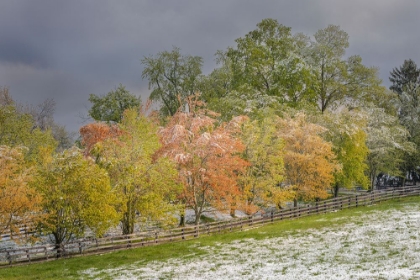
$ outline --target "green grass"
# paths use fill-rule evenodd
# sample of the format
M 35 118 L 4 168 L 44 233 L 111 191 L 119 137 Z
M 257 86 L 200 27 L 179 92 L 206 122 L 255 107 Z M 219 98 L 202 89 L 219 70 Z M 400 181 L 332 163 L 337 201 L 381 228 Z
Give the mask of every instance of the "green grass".
M 135 263 L 141 265 L 153 261 L 163 261 L 172 258 L 181 258 L 185 260 L 199 256 L 203 257 L 208 252 L 203 248 L 209 246 L 214 248 L 223 247 L 224 244 L 249 238 L 253 238 L 257 240 L 266 238 L 287 236 L 296 234 L 304 230 L 313 229 L 319 229 L 327 227 L 338 227 L 362 215 L 367 215 L 372 211 L 385 211 L 391 209 L 401 209 L 406 205 L 411 203 L 420 204 L 420 197 L 409 197 L 406 198 L 383 202 L 373 206 L 348 209 L 332 213 L 322 214 L 289 221 L 282 221 L 262 227 L 244 231 L 207 236 L 203 234 L 197 239 L 181 242 L 165 244 L 149 247 L 127 250 L 99 255 L 77 257 L 52 261 L 43 263 L 10 267 L 4 268 L 0 268 L 0 279 L 78 279 L 82 276 L 78 272 L 90 268 L 94 268 L 100 271 L 105 269 L 128 265 Z M 105 276 L 100 274 L 97 276 Z

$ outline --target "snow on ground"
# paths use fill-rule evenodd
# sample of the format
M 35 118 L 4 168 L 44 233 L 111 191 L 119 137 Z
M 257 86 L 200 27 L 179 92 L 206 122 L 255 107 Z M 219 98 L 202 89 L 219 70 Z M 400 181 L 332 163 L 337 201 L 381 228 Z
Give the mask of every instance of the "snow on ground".
M 408 205 L 400 210 L 393 210 L 370 213 L 365 215 L 348 219 L 348 223 L 339 227 L 334 227 L 306 230 L 288 234 L 281 238 L 269 238 L 262 240 L 246 239 L 199 249 L 206 250 L 209 254 L 198 256 L 192 255 L 184 259 L 176 258 L 161 262 L 152 262 L 145 265 L 140 262 L 114 269 L 100 270 L 91 269 L 82 271 L 80 275 L 82 279 L 100 279 L 106 274 L 106 278 L 119 279 L 255 279 L 420 279 L 420 205 Z

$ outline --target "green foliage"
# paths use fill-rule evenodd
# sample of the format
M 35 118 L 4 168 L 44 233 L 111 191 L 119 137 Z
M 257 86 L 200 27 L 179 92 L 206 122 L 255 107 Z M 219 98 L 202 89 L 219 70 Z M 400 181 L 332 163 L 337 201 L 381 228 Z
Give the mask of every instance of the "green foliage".
M 330 141 L 333 145 L 333 150 L 339 163 L 342 167 L 334 173 L 334 195 L 338 196 L 338 189 L 342 187 L 349 188 L 353 187 L 357 184 L 367 188 L 368 182 L 365 172 L 368 168 L 365 162 L 368 154 L 368 149 L 366 145 L 366 134 L 365 130 L 366 124 L 365 116 L 357 111 L 349 111 L 344 109 L 333 114 L 327 113 L 318 116 L 318 122 L 325 126 L 328 130 L 325 135 L 327 141 Z
M 89 110 L 89 114 L 93 119 L 98 121 L 113 122 L 119 123 L 122 119 L 124 111 L 130 108 L 140 108 L 141 102 L 140 98 L 132 95 L 121 83 L 118 88 L 114 91 L 110 91 L 107 95 L 103 96 L 98 96 L 94 94 L 90 94 L 89 100 L 92 104 L 92 108 Z
M 394 68 L 391 74 L 390 81 L 394 84 L 389 88 L 396 93 L 398 98 L 397 100 L 398 116 L 400 123 L 409 131 L 409 141 L 414 143 L 417 147 L 416 152 L 405 153 L 405 161 L 401 168 L 404 173 L 409 172 L 416 172 L 420 163 L 420 154 L 418 148 L 420 145 L 420 70 L 412 60 L 405 60 L 403 64 L 400 68 Z
M 181 55 L 179 48 L 174 47 L 171 52 L 165 51 L 159 53 L 155 56 L 144 57 L 141 61 L 144 66 L 142 74 L 142 79 L 147 78 L 149 81 L 149 89 L 153 89 L 150 95 L 151 100 L 162 102 L 161 112 L 162 116 L 173 116 L 179 109 L 183 110 L 186 103 L 186 98 L 191 95 L 195 94 L 198 90 L 199 78 L 201 74 L 202 58 L 197 56 Z
M 296 106 L 301 100 L 311 101 L 313 96 L 313 91 L 312 86 L 314 77 L 310 68 L 304 58 L 301 52 L 301 48 L 305 44 L 303 38 L 298 36 L 293 37 L 291 33 L 291 28 L 282 25 L 273 19 L 265 19 L 257 24 L 257 28 L 242 37 L 235 40 L 237 44 L 236 48 L 229 48 L 226 52 L 225 64 L 228 63 L 233 75 L 232 80 L 232 89 L 238 90 L 245 84 L 254 90 L 257 94 L 278 97 L 281 103 L 287 104 L 290 106 Z
M 325 112 L 329 108 L 334 108 L 344 103 L 360 99 L 362 95 L 369 95 L 369 92 L 374 91 L 379 85 L 381 81 L 378 77 L 378 70 L 372 67 L 370 68 L 363 65 L 361 57 L 356 55 L 349 57 L 346 61 L 344 58 L 345 50 L 349 47 L 348 38 L 348 34 L 338 26 L 330 25 L 327 28 L 317 31 L 314 36 L 315 40 L 311 45 L 310 51 L 311 65 L 316 73 L 316 82 L 315 86 L 317 103 L 321 112 Z
M 28 114 L 19 113 L 14 105 L 8 105 L 4 106 L 0 106 L 0 144 L 11 146 L 11 147 L 24 146 L 28 148 L 25 154 L 26 159 L 35 163 L 42 149 L 49 149 L 53 150 L 57 144 L 49 130 L 43 131 L 34 127 L 34 123 L 32 117 Z
M 381 173 L 384 173 L 396 176 L 401 176 L 401 167 L 407 159 L 407 155 L 413 154 L 416 150 L 415 144 L 409 141 L 410 137 L 409 133 L 399 122 L 398 117 L 392 116 L 386 113 L 385 110 L 377 108 L 371 108 L 366 111 L 368 123 L 367 124 L 367 145 L 369 149 L 369 153 L 367 158 L 367 162 L 369 169 L 370 185 L 373 190 L 377 176 Z
M 392 84 L 389 89 L 400 95 L 405 91 L 407 86 L 411 84 L 419 84 L 420 70 L 414 61 L 410 59 L 404 61 L 403 65 L 398 68 L 394 68 L 390 73 L 390 77 L 389 79 Z
M 55 244 L 59 245 L 63 243 L 67 242 L 73 238 L 82 237 L 87 228 L 91 229 L 96 236 L 100 236 L 112 226 L 116 224 L 118 217 L 114 205 L 116 202 L 116 194 L 111 189 L 108 175 L 105 171 L 101 169 L 90 160 L 84 157 L 79 149 L 74 147 L 54 156 L 50 159 L 46 158 L 36 175 L 35 186 L 38 192 L 43 197 L 42 208 L 48 217 L 40 222 L 40 229 L 43 233 L 52 234 Z

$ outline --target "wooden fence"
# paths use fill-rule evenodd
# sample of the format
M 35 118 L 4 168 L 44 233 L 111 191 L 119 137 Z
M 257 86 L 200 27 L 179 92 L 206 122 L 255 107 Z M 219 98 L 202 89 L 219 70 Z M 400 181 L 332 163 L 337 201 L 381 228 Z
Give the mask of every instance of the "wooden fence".
M 95 239 L 84 239 L 63 245 L 60 249 L 52 245 L 34 246 L 30 247 L 6 250 L 0 250 L 0 266 L 13 265 L 13 264 L 37 262 L 78 255 L 98 254 L 104 252 L 155 245 L 164 243 L 187 240 L 196 238 L 202 235 L 207 235 L 235 231 L 239 231 L 282 220 L 293 219 L 313 215 L 354 207 L 363 206 L 398 197 L 413 196 L 420 194 L 420 187 L 413 186 L 388 190 L 375 191 L 361 195 L 352 195 L 316 202 L 311 205 L 268 213 L 258 216 L 249 216 L 249 217 L 192 226 L 177 228 L 166 231 L 158 231 L 138 233 L 127 235 L 113 236 Z

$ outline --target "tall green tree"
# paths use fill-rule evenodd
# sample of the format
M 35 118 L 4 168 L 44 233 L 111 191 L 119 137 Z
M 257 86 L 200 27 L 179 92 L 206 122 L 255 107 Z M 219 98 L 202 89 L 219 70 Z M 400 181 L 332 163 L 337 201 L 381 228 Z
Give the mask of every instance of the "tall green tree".
M 411 173 L 414 180 L 416 180 L 419 164 L 420 166 L 420 152 L 418 147 L 420 147 L 420 68 L 419 70 L 413 60 L 405 60 L 403 64 L 400 68 L 394 68 L 391 74 L 390 81 L 393 83 L 390 88 L 392 90 L 396 93 L 398 98 L 396 102 L 398 110 L 398 115 L 400 122 L 408 131 L 410 135 L 409 137 L 409 141 L 414 143 L 417 147 L 415 152 L 410 154 L 406 154 L 404 164 L 402 165 L 403 173 Z
M 344 60 L 345 51 L 349 46 L 349 35 L 338 26 L 330 24 L 327 28 L 317 31 L 314 36 L 314 40 L 311 45 L 310 53 L 310 63 L 316 73 L 316 83 L 314 86 L 316 90 L 316 99 L 320 111 L 325 112 L 328 108 L 333 108 L 350 100 L 359 99 L 364 95 L 369 96 L 369 92 L 373 91 L 382 83 L 378 77 L 378 72 L 376 68 L 363 66 L 361 57 L 356 55 L 352 56 Z
M 291 28 L 280 24 L 275 19 L 265 19 L 257 24 L 257 29 L 250 32 L 243 37 L 236 39 L 236 47 L 230 47 L 226 52 L 227 63 L 229 63 L 233 73 L 232 85 L 234 90 L 239 90 L 245 83 L 260 94 L 270 96 L 275 96 L 280 98 L 281 102 L 293 106 L 297 106 L 300 102 L 309 101 L 313 101 L 312 72 L 309 66 L 302 55 L 301 49 L 303 42 L 302 37 L 294 37 L 291 32 Z
M 199 78 L 203 70 L 201 70 L 203 62 L 202 58 L 198 56 L 182 55 L 179 48 L 175 47 L 171 52 L 165 51 L 159 53 L 155 56 L 144 57 L 141 61 L 144 66 L 142 74 L 142 79 L 148 79 L 149 83 L 149 89 L 153 89 L 150 95 L 150 100 L 161 102 L 161 113 L 163 117 L 169 116 L 173 116 L 179 109 L 183 110 L 187 103 L 186 98 L 191 95 L 195 94 L 199 89 Z
M 119 123 L 122 119 L 124 111 L 130 108 L 140 108 L 141 103 L 141 99 L 131 94 L 121 83 L 116 90 L 113 90 L 104 96 L 98 96 L 94 94 L 90 94 L 89 100 L 92 104 L 89 114 L 93 119 L 99 121 Z

